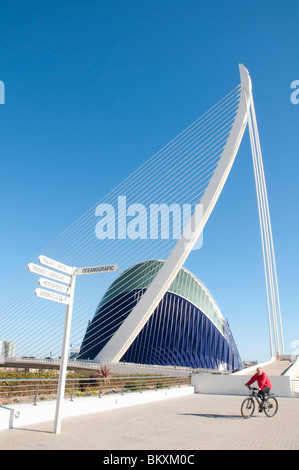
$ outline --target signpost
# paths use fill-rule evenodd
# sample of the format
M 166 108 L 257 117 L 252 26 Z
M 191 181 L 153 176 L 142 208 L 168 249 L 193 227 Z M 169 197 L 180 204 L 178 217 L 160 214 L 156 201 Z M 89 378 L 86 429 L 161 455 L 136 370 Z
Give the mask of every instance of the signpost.
M 76 275 L 94 274 L 103 273 L 116 272 L 119 268 L 116 264 L 98 266 L 77 268 L 68 266 L 42 255 L 38 258 L 40 263 L 53 269 L 49 269 L 32 263 L 27 264 L 29 271 L 46 277 L 54 280 L 54 281 L 44 278 L 40 278 L 38 282 L 41 287 L 45 287 L 51 289 L 52 291 L 39 288 L 34 289 L 36 296 L 42 298 L 66 305 L 66 311 L 65 318 L 63 342 L 58 385 L 57 400 L 54 425 L 54 433 L 60 433 L 62 412 L 62 404 L 64 395 L 68 356 L 71 322 L 73 306 L 76 277 Z M 59 292 L 52 292 L 53 290 Z

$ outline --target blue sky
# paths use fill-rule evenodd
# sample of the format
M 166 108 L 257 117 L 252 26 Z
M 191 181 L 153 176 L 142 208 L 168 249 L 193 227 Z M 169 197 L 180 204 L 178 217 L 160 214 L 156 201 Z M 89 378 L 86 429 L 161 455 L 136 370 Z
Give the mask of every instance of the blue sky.
M 293 353 L 292 342 L 299 341 L 298 276 L 298 140 L 299 106 L 291 103 L 291 82 L 299 79 L 298 39 L 299 5 L 297 0 L 269 0 L 251 1 L 249 6 L 239 1 L 164 0 L 142 1 L 133 0 L 97 1 L 12 1 L 1 6 L 0 29 L 0 79 L 5 83 L 5 105 L 0 106 L 1 140 L 0 205 L 1 223 L 1 254 L 0 277 L 1 282 L 28 263 L 51 241 L 146 160 L 230 91 L 239 83 L 238 63 L 244 63 L 251 75 L 267 183 L 277 263 L 286 352 Z M 192 254 L 185 265 L 206 284 L 228 319 L 243 359 L 266 360 L 269 356 L 269 347 L 265 292 L 256 198 L 248 132 L 246 132 L 233 168 L 219 201 L 205 229 L 203 248 Z

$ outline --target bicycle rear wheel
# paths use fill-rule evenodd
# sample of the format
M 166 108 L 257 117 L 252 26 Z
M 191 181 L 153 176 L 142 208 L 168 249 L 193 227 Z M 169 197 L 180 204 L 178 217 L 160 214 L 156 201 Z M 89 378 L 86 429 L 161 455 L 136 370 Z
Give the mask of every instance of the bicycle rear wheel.
M 255 408 L 255 404 L 253 399 L 251 398 L 246 398 L 243 402 L 241 406 L 241 412 L 242 416 L 246 419 L 251 417 L 253 415 Z
M 276 399 L 277 398 L 271 397 L 265 400 L 264 406 L 264 410 L 265 414 L 269 417 L 274 417 L 278 410 L 278 403 Z

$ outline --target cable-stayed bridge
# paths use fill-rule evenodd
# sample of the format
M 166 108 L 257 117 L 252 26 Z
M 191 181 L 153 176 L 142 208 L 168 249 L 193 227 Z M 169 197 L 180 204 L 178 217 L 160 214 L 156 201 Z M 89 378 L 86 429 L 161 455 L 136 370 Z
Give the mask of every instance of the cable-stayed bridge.
M 146 273 L 149 286 L 128 315 L 124 305 L 118 302 L 110 305 L 108 326 L 105 322 L 105 331 L 96 334 L 108 334 L 107 342 L 96 358 L 100 362 L 118 362 L 151 317 L 192 250 L 196 249 L 205 225 L 217 202 L 233 164 L 247 125 L 250 137 L 257 196 L 265 280 L 268 318 L 270 355 L 284 354 L 284 348 L 277 274 L 269 208 L 260 142 L 249 73 L 244 66 L 240 65 L 240 83 L 217 103 L 152 157 L 82 216 L 43 250 L 43 255 L 72 267 L 119 264 L 121 273 L 139 262 L 150 259 L 164 260 L 159 271 L 153 270 Z M 15 347 L 14 356 L 60 357 L 64 324 L 63 305 L 34 297 L 37 279 L 22 266 L 21 271 L 2 285 L 0 300 L 1 304 L 1 323 L 0 340 L 10 340 Z M 81 276 L 76 284 L 70 340 L 72 348 L 80 348 L 85 331 L 100 301 L 115 277 L 114 272 L 96 276 Z

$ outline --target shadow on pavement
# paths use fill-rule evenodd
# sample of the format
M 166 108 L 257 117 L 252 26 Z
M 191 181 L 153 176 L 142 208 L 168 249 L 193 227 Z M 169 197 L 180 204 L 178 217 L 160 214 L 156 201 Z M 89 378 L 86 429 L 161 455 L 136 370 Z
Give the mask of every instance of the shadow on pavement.
M 233 415 L 215 414 L 210 414 L 192 413 L 176 413 L 179 415 L 186 415 L 199 417 L 212 418 L 217 419 L 215 418 L 220 418 L 237 419 L 245 419 L 240 415 Z

